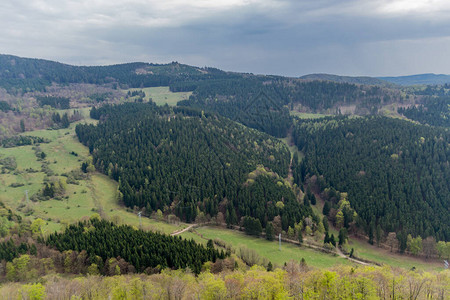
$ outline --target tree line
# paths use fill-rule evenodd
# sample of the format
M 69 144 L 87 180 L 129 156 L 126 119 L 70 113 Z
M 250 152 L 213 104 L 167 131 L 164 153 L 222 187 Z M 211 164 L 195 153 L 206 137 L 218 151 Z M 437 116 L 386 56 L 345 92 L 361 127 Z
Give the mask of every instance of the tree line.
M 120 257 L 135 267 L 137 272 L 141 272 L 148 268 L 172 268 L 176 269 L 188 267 L 196 273 L 199 273 L 203 264 L 207 261 L 214 261 L 219 258 L 221 259 L 225 258 L 225 253 L 215 250 L 213 246 L 205 247 L 196 243 L 192 240 L 184 240 L 179 237 L 174 237 L 162 234 L 137 230 L 127 225 L 122 225 L 118 226 L 104 220 L 99 220 L 92 217 L 90 221 L 80 222 L 74 225 L 70 225 L 63 233 L 56 233 L 49 235 L 46 241 L 46 245 L 54 247 L 60 251 L 73 250 L 79 252 L 85 250 L 89 258 L 93 263 L 98 261 L 97 256 L 101 258 L 103 262 L 111 258 Z
M 65 298 L 98 299 L 183 299 L 187 298 L 208 299 L 341 299 L 446 299 L 450 296 L 448 287 L 449 277 L 448 272 L 426 272 L 399 270 L 386 267 L 361 267 L 343 266 L 338 268 L 322 270 L 313 269 L 295 261 L 290 261 L 285 266 L 269 271 L 258 265 L 246 270 L 241 269 L 234 271 L 227 269 L 222 272 L 216 272 L 207 269 L 198 276 L 189 272 L 177 271 L 168 271 L 158 274 L 148 276 L 126 275 L 110 277 L 99 276 L 79 277 L 75 278 L 65 277 L 60 277 L 35 283 L 5 284 L 0 287 L 0 292 L 6 299 L 17 299 L 21 297 L 27 297 L 31 299 L 61 299 Z

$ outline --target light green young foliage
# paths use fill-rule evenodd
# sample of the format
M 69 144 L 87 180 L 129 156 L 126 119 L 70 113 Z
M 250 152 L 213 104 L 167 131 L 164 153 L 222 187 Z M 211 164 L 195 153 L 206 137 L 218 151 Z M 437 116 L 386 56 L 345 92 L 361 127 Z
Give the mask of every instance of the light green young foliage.
M 44 234 L 43 229 L 42 229 L 45 224 L 45 221 L 40 218 L 37 218 L 31 223 L 30 228 L 31 229 L 33 234 L 42 235 Z
M 45 287 L 40 283 L 34 283 L 36 284 L 32 284 L 24 285 L 22 288 L 22 294 L 24 294 L 28 297 L 24 299 L 37 300 L 45 299 L 46 294 L 45 291 Z
M 13 281 L 27 280 L 28 278 L 32 277 L 32 276 L 34 272 L 30 272 L 29 268 L 30 260 L 30 256 L 28 255 L 21 255 L 20 257 L 13 259 L 12 263 L 8 262 L 6 268 L 6 272 L 7 272 L 6 276 L 8 280 Z
M 225 299 L 227 292 L 224 281 L 220 277 L 216 277 L 210 273 L 204 273 L 200 276 L 199 280 L 201 281 L 202 285 L 201 299 L 212 299 L 210 300 L 219 299 Z
M 0 237 L 5 237 L 9 232 L 10 223 L 6 217 L 2 216 L 0 218 Z

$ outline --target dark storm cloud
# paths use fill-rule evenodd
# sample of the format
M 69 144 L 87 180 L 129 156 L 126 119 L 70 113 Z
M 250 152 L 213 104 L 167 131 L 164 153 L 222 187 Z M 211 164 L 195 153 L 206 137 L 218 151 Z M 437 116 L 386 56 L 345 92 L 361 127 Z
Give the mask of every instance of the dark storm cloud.
M 450 45 L 450 21 L 447 17 L 450 5 L 443 1 L 402 0 L 392 1 L 333 1 L 329 0 L 301 1 L 247 1 L 235 0 L 213 1 L 181 1 L 177 0 L 155 1 L 107 1 L 103 0 L 81 1 L 42 1 L 7 0 L 0 3 L 0 52 L 31 57 L 39 57 L 77 64 L 105 64 L 132 61 L 167 62 L 175 61 L 202 66 L 214 66 L 228 70 L 297 76 L 308 73 L 323 72 L 350 75 L 395 75 L 426 72 L 449 73 L 450 61 L 446 58 Z

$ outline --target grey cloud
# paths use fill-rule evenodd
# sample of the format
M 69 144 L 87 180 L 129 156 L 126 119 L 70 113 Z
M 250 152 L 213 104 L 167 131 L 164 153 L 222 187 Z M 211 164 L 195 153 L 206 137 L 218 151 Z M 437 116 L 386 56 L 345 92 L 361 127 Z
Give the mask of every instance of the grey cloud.
M 134 61 L 167 62 L 174 60 L 189 64 L 214 66 L 228 70 L 296 76 L 314 72 L 324 72 L 351 75 L 391 75 L 427 72 L 449 73 L 450 63 L 445 57 L 448 52 L 450 20 L 441 17 L 442 13 L 427 7 L 422 15 L 415 9 L 402 11 L 388 6 L 392 1 L 320 0 L 295 1 L 275 0 L 238 2 L 229 0 L 213 2 L 203 1 L 145 1 L 135 0 L 131 2 L 97 0 L 93 1 L 28 1 L 21 0 L 0 2 L 0 52 L 31 57 L 38 57 L 78 64 L 104 64 Z

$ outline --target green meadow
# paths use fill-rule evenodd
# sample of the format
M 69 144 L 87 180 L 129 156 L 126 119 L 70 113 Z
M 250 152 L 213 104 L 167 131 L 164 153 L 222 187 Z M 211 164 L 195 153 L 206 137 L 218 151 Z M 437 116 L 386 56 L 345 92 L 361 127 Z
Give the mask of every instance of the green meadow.
M 201 227 L 194 230 L 202 235 L 205 240 L 218 238 L 232 245 L 235 250 L 242 246 L 255 250 L 259 255 L 266 258 L 273 263 L 281 266 L 286 262 L 293 260 L 300 261 L 303 257 L 309 266 L 320 268 L 327 268 L 339 265 L 351 265 L 351 262 L 343 258 L 331 254 L 323 253 L 303 246 L 293 245 L 295 244 L 282 243 L 281 252 L 277 241 L 268 241 L 262 238 L 252 237 L 238 231 L 216 227 Z M 180 236 L 188 238 L 192 237 L 192 233 L 186 234 L 184 233 Z
M 435 261 L 427 260 L 422 259 L 390 252 L 389 250 L 382 249 L 375 246 L 369 244 L 365 241 L 355 240 L 357 239 L 352 239 L 349 243 L 349 248 L 355 248 L 357 257 L 358 257 L 372 261 L 382 264 L 386 264 L 395 267 L 400 267 L 406 269 L 410 269 L 414 268 L 424 270 L 436 270 L 440 271 L 444 269 L 444 263 Z
M 146 229 L 168 233 L 184 228 L 186 224 L 174 225 L 143 217 L 140 222 L 136 213 L 125 208 L 118 203 L 117 192 L 117 183 L 106 176 L 97 172 L 91 173 L 84 179 L 78 180 L 76 184 L 68 184 L 64 194 L 59 200 L 55 199 L 33 202 L 31 196 L 41 192 L 44 186 L 44 180 L 47 176 L 41 169 L 42 161 L 36 157 L 35 152 L 32 145 L 9 148 L 0 148 L 0 159 L 8 157 L 14 157 L 17 164 L 16 170 L 0 174 L 0 200 L 23 216 L 30 216 L 34 218 L 41 218 L 46 221 L 44 232 L 48 233 L 62 229 L 64 224 L 74 223 L 81 219 L 91 217 L 95 212 L 106 218 L 138 227 L 141 223 L 144 229 Z M 62 175 L 81 168 L 81 163 L 89 158 L 89 150 L 79 142 L 74 132 L 75 124 L 71 124 L 70 128 L 55 130 L 37 130 L 24 133 L 24 135 L 38 136 L 49 139 L 51 143 L 43 143 L 38 146 L 46 155 L 45 160 L 53 173 L 52 179 L 66 179 Z M 88 111 L 82 111 L 86 118 L 80 122 L 94 123 L 88 116 Z M 26 191 L 27 191 L 30 199 L 26 201 Z M 34 170 L 30 173 L 30 168 Z
M 177 92 L 175 93 L 171 92 L 168 86 L 164 87 L 154 87 L 139 89 L 131 89 L 126 91 L 141 90 L 145 92 L 146 96 L 143 100 L 148 101 L 150 99 L 158 105 L 163 105 L 167 104 L 171 106 L 175 106 L 179 101 L 188 99 L 192 92 Z

